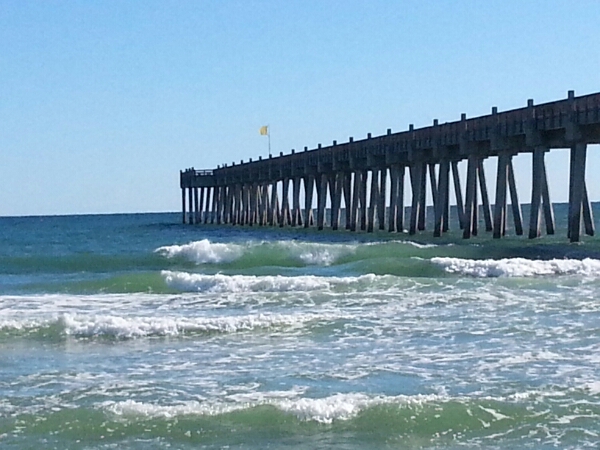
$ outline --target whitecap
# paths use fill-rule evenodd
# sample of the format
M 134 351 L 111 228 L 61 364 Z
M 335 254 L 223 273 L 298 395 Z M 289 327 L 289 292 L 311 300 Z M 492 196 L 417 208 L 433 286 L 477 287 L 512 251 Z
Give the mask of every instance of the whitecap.
M 131 415 L 151 418 L 158 417 L 170 418 L 187 415 L 203 415 L 214 416 L 244 409 L 244 410 L 265 405 L 272 406 L 303 421 L 312 421 L 329 424 L 335 421 L 342 421 L 354 418 L 363 410 L 377 405 L 394 404 L 399 406 L 416 405 L 421 405 L 432 402 L 447 401 L 449 399 L 433 394 L 427 395 L 397 396 L 369 395 L 362 393 L 340 393 L 321 398 L 297 397 L 298 391 L 292 391 L 288 393 L 282 392 L 271 392 L 255 393 L 254 399 L 249 401 L 245 398 L 243 402 L 227 401 L 188 401 L 172 405 L 158 405 L 130 400 L 116 402 L 112 401 L 103 403 L 101 407 L 113 414 L 121 416 Z
M 236 244 L 213 243 L 206 239 L 202 239 L 204 240 L 191 242 L 183 245 L 175 245 L 159 247 L 154 251 L 170 258 L 183 257 L 198 264 L 214 263 L 226 263 L 234 261 L 240 258 L 244 252 L 243 246 Z
M 327 266 L 331 265 L 343 257 L 355 253 L 357 246 L 356 244 L 328 244 L 312 243 L 296 241 L 291 242 L 287 241 L 281 241 L 277 243 L 278 250 L 282 250 L 286 252 L 293 258 L 298 260 L 307 265 Z
M 296 277 L 276 276 L 264 276 L 228 275 L 217 274 L 213 275 L 197 274 L 182 272 L 163 271 L 162 274 L 166 282 L 169 286 L 182 291 L 213 292 L 262 292 L 266 291 L 273 292 L 306 291 L 325 289 L 329 287 L 329 282 L 325 278 L 314 276 L 300 276 Z
M 443 257 L 433 257 L 430 262 L 442 267 L 447 273 L 459 274 L 477 277 L 527 277 L 544 276 L 573 275 L 596 276 L 600 275 L 600 260 L 587 258 L 583 260 L 563 259 L 541 260 L 532 260 L 521 258 L 511 258 L 496 260 L 477 260 Z
M 173 317 L 126 317 L 110 315 L 63 314 L 59 320 L 63 326 L 65 334 L 80 337 L 108 336 L 122 339 L 152 336 L 176 336 L 191 333 L 206 333 L 210 332 L 229 333 L 279 327 L 288 327 L 301 326 L 311 321 L 324 320 L 330 320 L 338 316 L 327 314 L 315 314 L 311 313 L 285 314 L 270 313 L 272 314 L 250 314 L 234 316 L 201 317 L 195 318 Z
M 227 293 L 254 292 L 304 292 L 320 290 L 327 290 L 337 287 L 372 288 L 376 283 L 383 281 L 392 285 L 397 281 L 395 277 L 370 274 L 363 275 L 356 277 L 324 277 L 308 275 L 302 276 L 279 276 L 230 275 L 218 274 L 212 275 L 170 271 L 162 271 L 161 273 L 169 287 L 186 292 Z

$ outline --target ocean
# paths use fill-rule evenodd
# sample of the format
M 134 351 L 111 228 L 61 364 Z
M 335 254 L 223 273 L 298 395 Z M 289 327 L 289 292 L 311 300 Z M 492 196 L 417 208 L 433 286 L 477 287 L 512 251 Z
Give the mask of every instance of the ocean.
M 181 214 L 149 214 L 0 218 L 0 449 L 271 449 L 275 448 L 398 449 L 579 449 L 600 447 L 600 239 L 585 236 L 580 244 L 568 244 L 565 228 L 566 205 L 555 205 L 558 234 L 534 240 L 511 236 L 497 241 L 481 230 L 478 237 L 464 241 L 456 228 L 439 240 L 428 233 L 353 233 L 341 231 L 180 224 Z

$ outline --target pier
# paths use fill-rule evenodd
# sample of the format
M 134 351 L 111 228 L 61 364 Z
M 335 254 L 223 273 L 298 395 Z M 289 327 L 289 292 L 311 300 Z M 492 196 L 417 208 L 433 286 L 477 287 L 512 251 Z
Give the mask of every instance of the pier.
M 546 234 L 555 234 L 555 224 L 545 163 L 545 154 L 555 149 L 570 149 L 569 198 L 567 238 L 572 242 L 579 242 L 582 232 L 593 236 L 595 229 L 585 180 L 587 145 L 600 143 L 600 93 L 576 97 L 570 90 L 566 99 L 537 105 L 529 99 L 526 107 L 502 112 L 493 107 L 490 114 L 468 119 L 464 113 L 460 120 L 441 124 L 435 119 L 430 127 L 416 128 L 412 125 L 405 131 L 377 136 L 367 135 L 366 139 L 356 140 L 324 146 L 262 159 L 224 165 L 211 170 L 186 169 L 179 173 L 182 199 L 182 222 L 192 224 L 222 224 L 255 226 L 306 227 L 357 230 L 371 232 L 376 229 L 413 234 L 426 230 L 427 188 L 433 201 L 433 235 L 438 237 L 449 230 L 451 205 L 450 186 L 452 182 L 457 221 L 465 239 L 478 234 L 479 214 L 483 215 L 485 230 L 498 239 L 506 234 L 509 198 L 515 234 L 535 238 L 541 236 L 543 221 Z M 525 153 L 532 155 L 532 184 L 530 193 L 518 192 L 513 171 L 513 156 Z M 488 158 L 497 158 L 496 193 L 491 203 L 483 162 Z M 520 200 L 524 193 L 530 201 L 529 222 L 524 222 Z M 457 164 L 462 161 L 467 161 L 466 179 L 461 180 Z M 405 189 L 410 189 L 410 204 L 405 204 Z

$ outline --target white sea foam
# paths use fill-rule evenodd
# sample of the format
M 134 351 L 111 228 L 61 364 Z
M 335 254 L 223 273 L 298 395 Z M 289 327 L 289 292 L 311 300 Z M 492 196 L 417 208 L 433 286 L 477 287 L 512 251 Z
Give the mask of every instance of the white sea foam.
M 191 415 L 207 415 L 211 416 L 216 415 L 223 414 L 244 408 L 244 405 L 228 404 L 220 404 L 202 403 L 195 401 L 188 401 L 173 405 L 158 405 L 130 400 L 116 402 L 107 402 L 101 405 L 107 411 L 118 416 L 138 416 L 152 418 L 158 417 L 163 418 L 170 418 Z
M 182 291 L 215 292 L 240 292 L 273 291 L 277 292 L 300 291 L 310 291 L 328 288 L 330 284 L 326 278 L 314 276 L 301 276 L 297 277 L 275 276 L 263 276 L 227 275 L 218 274 L 214 275 L 195 274 L 184 272 L 163 271 L 162 274 L 166 282 L 169 286 Z
M 436 401 L 443 400 L 443 398 L 437 395 L 391 396 L 371 396 L 361 393 L 347 393 L 345 394 L 335 394 L 331 396 L 322 398 L 310 398 L 288 399 L 279 401 L 274 403 L 275 406 L 285 412 L 290 413 L 302 420 L 311 421 L 316 421 L 322 423 L 331 423 L 338 420 L 347 420 L 357 416 L 362 411 L 370 407 L 386 404 L 395 404 L 399 405 L 414 404 L 421 404 Z
M 301 326 L 309 322 L 319 320 L 328 320 L 334 317 L 326 314 L 320 315 L 310 313 L 294 314 L 271 314 L 251 314 L 236 316 L 204 317 L 195 318 L 173 317 L 125 317 L 110 315 L 102 315 L 64 314 L 58 319 L 64 328 L 65 334 L 82 337 L 106 336 L 120 338 L 131 338 L 151 336 L 175 336 L 190 333 L 204 333 L 209 332 L 228 333 L 278 327 L 288 327 Z
M 600 395 L 600 381 L 596 380 L 594 381 L 590 381 L 584 384 L 584 389 L 586 389 L 590 394 L 595 395 Z
M 214 243 L 204 238 L 204 240 L 192 242 L 182 245 L 175 245 L 159 247 L 155 251 L 169 258 L 182 257 L 195 262 L 199 264 L 231 262 L 239 258 L 244 253 L 244 248 L 240 245 L 234 244 Z
M 446 272 L 478 277 L 524 277 L 569 275 L 600 276 L 600 260 L 590 259 L 579 260 L 567 259 L 537 260 L 530 260 L 522 258 L 515 258 L 495 260 L 477 260 L 442 257 L 431 258 L 431 262 L 444 268 Z
M 391 240 L 393 241 L 389 241 L 389 243 L 394 243 L 399 244 L 408 245 L 421 249 L 429 249 L 438 247 L 438 245 L 436 244 L 425 244 L 412 241 L 404 240 Z M 377 245 L 382 243 L 379 242 L 374 242 L 376 243 L 372 243 L 372 245 Z M 453 244 L 449 244 L 447 245 L 451 245 Z M 371 244 L 366 244 L 369 245 Z
M 276 408 L 285 413 L 291 414 L 304 421 L 314 421 L 322 423 L 329 423 L 351 419 L 369 407 L 386 404 L 402 406 L 411 405 L 419 405 L 435 402 L 445 401 L 449 399 L 433 394 L 429 395 L 397 396 L 374 396 L 361 393 L 341 393 L 322 398 L 316 398 L 298 397 L 295 392 L 286 393 L 276 392 L 255 393 L 253 400 L 240 402 L 210 402 L 187 401 L 174 405 L 158 405 L 130 400 L 104 403 L 102 407 L 111 413 L 121 416 L 133 415 L 151 418 L 158 417 L 170 418 L 187 415 L 207 415 L 211 416 L 223 414 L 234 411 L 268 405 Z M 287 393 L 289 397 L 285 398 Z
M 23 318 L 18 319 L 16 318 L 0 318 L 0 330 L 11 331 L 23 331 L 35 329 L 49 324 L 48 320 L 39 319 Z
M 357 244 L 329 244 L 311 243 L 295 241 L 279 241 L 276 245 L 278 249 L 287 253 L 294 259 L 299 260 L 307 265 L 329 266 L 344 256 L 352 254 L 356 251 Z
M 369 286 L 378 281 L 388 279 L 393 277 L 369 274 L 356 277 L 322 277 L 309 275 L 292 277 L 284 276 L 225 275 L 221 274 L 211 275 L 169 271 L 161 271 L 162 275 L 169 286 L 176 289 L 187 292 L 237 293 L 242 292 L 301 292 L 331 289 L 337 286 L 358 286 L 365 285 Z

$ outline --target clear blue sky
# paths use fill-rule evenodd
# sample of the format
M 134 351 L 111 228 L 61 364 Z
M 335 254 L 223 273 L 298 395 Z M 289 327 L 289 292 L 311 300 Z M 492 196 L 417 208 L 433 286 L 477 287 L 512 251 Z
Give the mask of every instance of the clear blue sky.
M 524 106 L 529 97 L 540 103 L 566 97 L 569 88 L 581 95 L 600 91 L 600 2 L 594 0 L 482 1 L 325 1 L 302 0 L 270 1 L 54 1 L 1 0 L 0 13 L 0 215 L 175 211 L 180 209 L 179 170 L 187 167 L 206 168 L 267 154 L 267 139 L 258 135 L 259 126 L 271 125 L 273 152 L 277 152 L 373 134 L 405 130 L 410 122 L 423 127 L 437 117 L 441 122 L 487 113 L 494 104 L 501 110 Z M 567 151 L 547 158 L 553 201 L 567 199 Z M 600 170 L 600 149 L 591 146 L 588 156 L 588 174 Z M 529 161 L 520 163 L 519 180 L 527 203 Z M 593 200 L 600 200 L 600 180 L 588 175 L 588 191 Z

